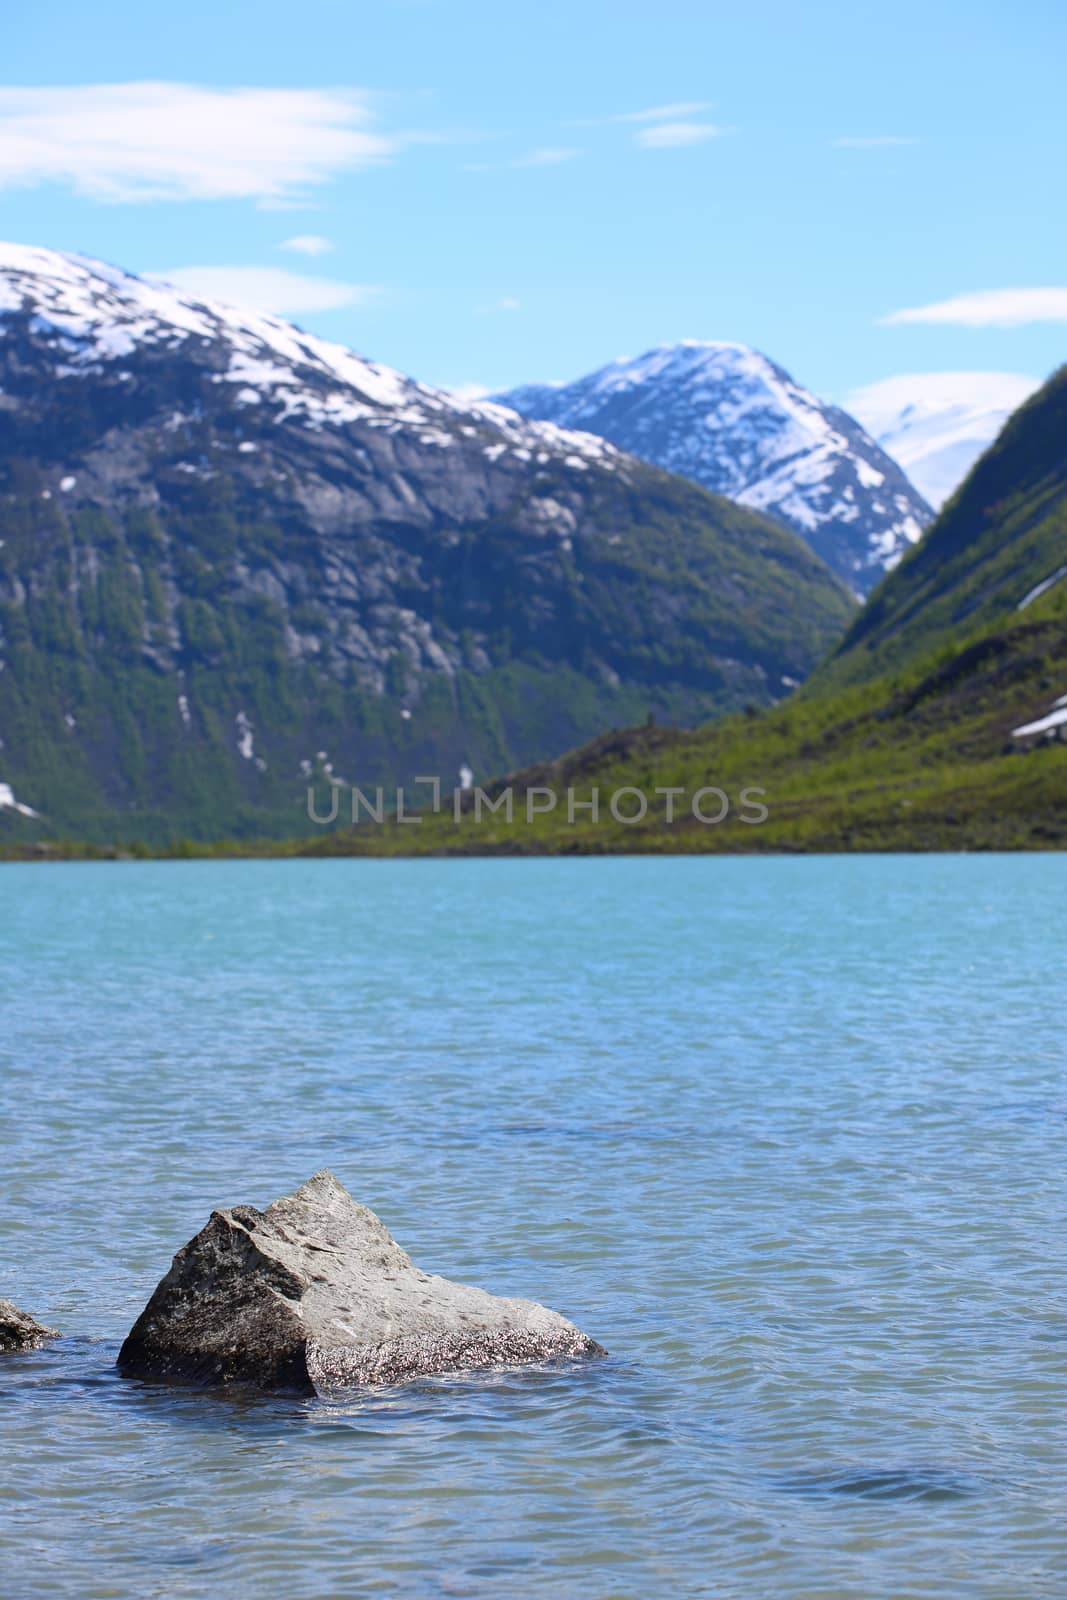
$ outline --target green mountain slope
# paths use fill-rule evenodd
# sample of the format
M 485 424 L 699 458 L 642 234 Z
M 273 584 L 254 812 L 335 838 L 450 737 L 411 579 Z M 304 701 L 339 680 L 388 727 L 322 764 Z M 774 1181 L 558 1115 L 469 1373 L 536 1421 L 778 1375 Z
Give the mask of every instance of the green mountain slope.
M 1004 620 L 1033 604 L 1040 586 L 1067 581 L 1067 370 L 1064 366 L 1016 412 L 923 537 L 877 589 L 833 655 L 809 684 L 810 693 L 822 686 L 870 678 L 933 647 Z
M 420 823 L 348 826 L 350 794 L 341 788 L 335 824 L 313 828 L 305 817 L 306 837 L 279 845 L 223 845 L 220 854 L 395 855 L 821 852 L 868 850 L 969 850 L 1067 848 L 1067 721 L 1059 721 L 1067 704 L 1067 594 L 1066 590 L 1041 597 L 1028 612 L 959 646 L 942 647 L 892 676 L 792 700 L 768 711 L 732 716 L 706 729 L 678 730 L 648 725 L 611 732 L 561 758 L 488 785 L 479 818 L 473 792 L 461 795 L 458 821 L 449 796 L 438 815 L 426 810 Z M 693 798 L 710 789 L 721 790 L 730 809 L 720 822 L 696 820 Z M 330 816 L 330 789 L 321 781 L 311 789 L 317 816 Z M 723 808 L 721 796 L 706 792 L 698 802 L 703 816 L 713 819 Z M 634 789 L 648 798 L 648 814 L 638 823 L 617 821 L 609 805 L 631 817 L 641 808 Z M 596 789 L 600 817 L 594 826 L 587 807 Z M 512 790 L 512 821 L 506 821 L 502 796 Z M 666 821 L 667 789 L 673 790 L 673 822 Z M 567 816 L 568 790 L 577 802 L 572 822 Z
M 619 503 L 608 484 L 596 498 L 583 482 L 587 518 L 570 561 L 527 548 L 507 524 L 464 530 L 462 547 L 428 576 L 425 609 L 445 621 L 463 653 L 450 673 L 414 665 L 398 646 L 383 652 L 381 690 L 294 654 L 289 633 L 299 628 L 302 649 L 329 648 L 329 595 L 313 585 L 316 551 L 296 555 L 283 528 L 249 521 L 188 491 L 181 510 L 107 512 L 95 507 L 70 515 L 38 495 L 0 496 L 1 773 L 19 799 L 45 815 L 45 831 L 108 839 L 298 832 L 307 778 L 335 773 L 354 782 L 402 782 L 427 771 L 452 779 L 463 760 L 482 775 L 569 745 L 613 723 L 655 715 L 685 723 L 768 695 L 768 682 L 801 672 L 848 613 L 848 603 L 798 547 L 777 548 L 777 536 L 734 508 L 690 504 L 688 487 Z M 237 588 L 234 565 L 268 571 L 280 550 L 290 571 L 307 571 L 306 600 L 287 608 Z M 463 564 L 477 563 L 476 592 L 464 592 Z
M 646 726 L 611 733 L 557 761 L 528 769 L 488 787 L 487 796 L 499 809 L 475 817 L 473 795 L 462 796 L 459 822 L 448 807 L 415 826 L 361 824 L 358 828 L 323 829 L 296 848 L 307 854 L 726 853 L 1050 848 L 1067 846 L 1067 723 L 1017 737 L 1015 729 L 1058 718 L 1057 701 L 1067 701 L 1067 588 L 1039 599 L 1023 617 L 931 653 L 892 676 L 792 700 L 769 711 L 732 716 L 706 729 L 683 731 Z M 634 816 L 642 804 L 634 789 L 648 800 L 647 816 L 635 823 L 615 820 L 610 797 L 619 794 L 618 811 Z M 722 791 L 730 810 L 719 822 L 693 817 L 693 797 L 709 820 L 722 812 L 724 800 L 710 790 Z M 587 807 L 595 788 L 599 796 L 599 820 L 593 825 Z M 500 800 L 511 788 L 513 821 L 506 822 Z M 577 801 L 572 822 L 567 815 L 568 789 Z M 667 822 L 667 789 L 673 790 L 673 821 Z

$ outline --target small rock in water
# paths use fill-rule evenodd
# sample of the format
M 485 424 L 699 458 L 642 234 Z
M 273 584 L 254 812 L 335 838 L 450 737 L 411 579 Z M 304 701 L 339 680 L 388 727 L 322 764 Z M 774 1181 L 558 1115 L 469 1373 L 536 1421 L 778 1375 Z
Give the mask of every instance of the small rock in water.
M 0 1352 L 7 1352 L 38 1349 L 47 1339 L 58 1337 L 57 1331 L 41 1324 L 32 1316 L 16 1307 L 12 1301 L 0 1298 Z
M 395 1382 L 449 1370 L 540 1361 L 554 1357 L 604 1354 L 603 1348 L 563 1317 L 531 1301 L 501 1297 L 419 1271 L 374 1213 L 356 1202 L 332 1174 L 324 1170 L 262 1212 L 247 1204 L 213 1213 L 204 1228 L 177 1255 L 120 1349 L 118 1364 L 124 1374 L 216 1384 L 234 1382 L 314 1392 L 341 1386 Z

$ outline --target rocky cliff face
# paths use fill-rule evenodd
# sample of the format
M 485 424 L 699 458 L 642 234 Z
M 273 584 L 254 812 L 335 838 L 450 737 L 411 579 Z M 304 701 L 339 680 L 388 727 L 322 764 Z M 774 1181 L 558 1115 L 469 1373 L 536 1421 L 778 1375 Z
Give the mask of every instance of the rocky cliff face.
M 777 519 L 803 537 L 855 592 L 865 595 L 917 539 L 932 514 L 929 507 L 901 470 L 850 415 L 817 399 L 768 358 L 743 344 L 685 341 L 614 362 L 570 384 L 522 386 L 499 398 L 527 416 L 592 431 L 639 456 Z
M 207 304 L 83 258 L 3 246 L 0 266 L 0 786 L 8 797 L 0 824 L 114 838 L 308 831 L 305 792 L 311 778 L 372 784 L 436 772 L 447 785 L 464 763 L 479 777 L 555 752 L 612 724 L 656 717 L 691 723 L 743 702 L 771 702 L 803 676 L 849 620 L 850 601 L 824 565 L 780 527 L 628 457 L 598 438 L 524 420 L 496 405 L 466 405 L 271 318 Z

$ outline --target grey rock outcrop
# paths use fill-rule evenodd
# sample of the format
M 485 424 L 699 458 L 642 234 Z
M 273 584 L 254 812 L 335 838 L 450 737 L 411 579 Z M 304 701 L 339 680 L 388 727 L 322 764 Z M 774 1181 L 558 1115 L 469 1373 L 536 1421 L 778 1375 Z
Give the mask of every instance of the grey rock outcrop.
M 20 1351 L 37 1349 L 47 1340 L 58 1336 L 56 1331 L 43 1325 L 27 1312 L 21 1310 L 10 1300 L 0 1298 L 0 1352 Z
M 419 1271 L 374 1213 L 357 1203 L 331 1172 L 323 1171 L 261 1212 L 249 1204 L 213 1212 L 206 1226 L 178 1253 L 121 1348 L 118 1363 L 124 1374 L 213 1384 L 246 1383 L 265 1388 L 316 1392 L 342 1386 L 396 1382 L 444 1371 L 604 1353 L 601 1347 L 565 1318 L 531 1301 L 501 1297 Z

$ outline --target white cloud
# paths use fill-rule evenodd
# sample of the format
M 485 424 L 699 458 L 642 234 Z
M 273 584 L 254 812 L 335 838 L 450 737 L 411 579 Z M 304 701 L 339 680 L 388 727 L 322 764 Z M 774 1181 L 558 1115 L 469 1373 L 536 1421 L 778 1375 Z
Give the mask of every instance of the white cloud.
M 214 266 L 206 265 L 180 268 L 152 275 L 155 280 L 168 283 L 190 293 L 226 302 L 234 306 L 284 315 L 333 310 L 368 303 L 381 292 L 374 287 L 290 272 L 282 269 L 252 266 Z
M 711 102 L 691 102 L 687 103 L 676 103 L 646 110 L 623 114 L 611 120 L 623 122 L 667 122 L 685 119 L 710 109 Z
M 486 314 L 504 312 L 516 312 L 521 309 L 521 302 L 513 296 L 504 296 L 493 302 L 481 305 L 476 308 L 479 314 Z
M 405 141 L 374 131 L 369 97 L 356 91 L 315 89 L 211 88 L 172 82 L 132 82 L 64 87 L 0 88 L 0 188 L 58 181 L 93 199 L 114 202 L 251 198 L 278 206 L 343 172 L 387 161 Z
M 1033 323 L 1067 323 L 1067 287 L 1049 287 L 990 290 L 971 293 L 923 306 L 901 309 L 879 319 L 884 324 L 931 324 L 973 327 L 1016 327 Z
M 833 140 L 833 148 L 862 149 L 869 149 L 914 146 L 921 142 L 914 136 L 882 135 L 880 136 L 847 136 Z
M 643 128 L 635 135 L 635 143 L 642 148 L 655 149 L 678 148 L 694 145 L 718 136 L 721 130 L 710 124 L 677 121 L 651 125 Z
M 334 247 L 332 240 L 320 235 L 306 234 L 292 237 L 282 242 L 280 248 L 286 250 L 313 257 L 332 251 Z
M 518 168 L 554 165 L 566 162 L 576 157 L 579 153 L 577 149 L 566 147 L 543 147 L 533 150 L 528 154 L 515 160 L 512 165 Z

